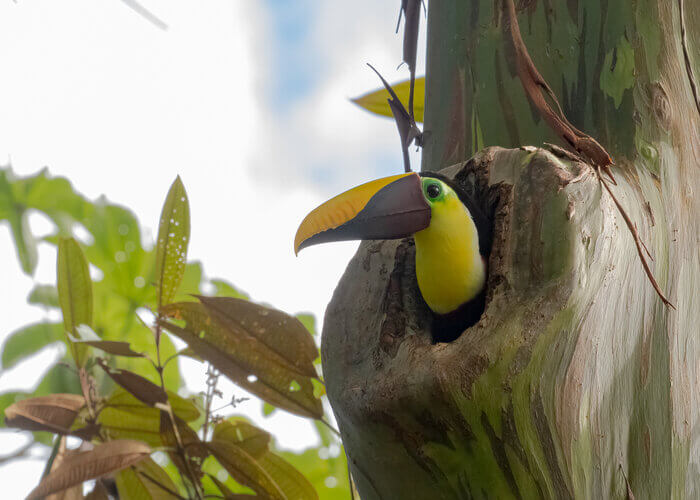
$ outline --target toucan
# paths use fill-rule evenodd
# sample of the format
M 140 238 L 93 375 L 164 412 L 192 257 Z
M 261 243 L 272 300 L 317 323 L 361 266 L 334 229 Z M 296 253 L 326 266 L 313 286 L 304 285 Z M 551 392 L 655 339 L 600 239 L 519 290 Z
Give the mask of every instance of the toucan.
M 415 241 L 415 263 L 418 287 L 426 303 L 434 314 L 433 341 L 453 341 L 465 329 L 478 321 L 484 309 L 488 254 L 491 246 L 491 225 L 485 214 L 475 200 L 451 180 L 440 174 L 429 172 L 410 172 L 371 181 L 349 190 L 327 201 L 309 213 L 298 228 L 294 244 L 295 253 L 308 246 L 332 241 L 398 239 L 412 236 Z

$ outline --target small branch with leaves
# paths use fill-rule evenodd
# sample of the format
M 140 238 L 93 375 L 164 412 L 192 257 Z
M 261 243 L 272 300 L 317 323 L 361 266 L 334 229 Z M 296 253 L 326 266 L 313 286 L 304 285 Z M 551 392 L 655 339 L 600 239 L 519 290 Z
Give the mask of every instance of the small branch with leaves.
M 66 342 L 79 379 L 80 394 L 59 394 L 21 399 L 5 409 L 6 426 L 35 431 L 49 431 L 59 436 L 46 474 L 28 498 L 37 498 L 65 491 L 82 499 L 82 482 L 113 474 L 117 490 L 124 499 L 138 492 L 144 498 L 174 497 L 184 499 L 225 498 L 238 488 L 245 486 L 263 498 L 315 500 L 319 496 L 309 481 L 290 464 L 270 450 L 270 434 L 240 419 L 212 416 L 213 400 L 222 396 L 216 385 L 222 375 L 274 406 L 325 423 L 320 396 L 322 387 L 314 363 L 320 353 L 309 331 L 295 316 L 239 298 L 195 296 L 196 302 L 177 302 L 187 267 L 186 258 L 190 232 L 189 205 L 183 183 L 178 177 L 171 187 L 162 209 L 155 251 L 155 324 L 147 329 L 153 333 L 152 349 L 147 353 L 135 351 L 128 341 L 102 339 L 93 329 L 92 283 L 85 254 L 76 239 L 65 238 L 58 241 L 58 299 L 63 315 Z M 204 418 L 199 425 L 201 412 L 192 400 L 184 399 L 168 389 L 166 366 L 173 367 L 171 361 L 183 355 L 206 361 L 208 378 L 204 402 Z M 149 457 L 155 450 L 165 451 L 174 466 L 169 473 Z M 188 348 L 166 356 L 162 349 L 173 346 L 168 334 L 175 334 L 188 343 Z M 83 440 L 79 450 L 66 450 L 65 436 L 74 436 Z M 231 477 L 225 483 L 204 481 L 224 471 Z M 116 386 L 109 395 L 101 396 L 98 388 Z M 143 375 L 132 371 L 133 366 L 145 366 Z M 136 306 L 131 305 L 128 312 L 135 315 Z M 113 366 L 123 362 L 130 369 Z M 104 488 L 99 480 L 94 488 Z M 180 477 L 171 477 L 173 469 Z

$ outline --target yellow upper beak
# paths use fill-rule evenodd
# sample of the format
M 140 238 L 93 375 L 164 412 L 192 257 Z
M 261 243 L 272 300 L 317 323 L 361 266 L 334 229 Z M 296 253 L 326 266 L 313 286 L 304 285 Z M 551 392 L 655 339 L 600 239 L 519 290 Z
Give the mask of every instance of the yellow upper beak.
M 319 243 L 334 241 L 368 239 L 389 239 L 402 238 L 426 228 L 430 222 L 430 207 L 423 196 L 420 177 L 415 173 L 405 173 L 368 182 L 345 192 L 322 204 L 307 215 L 299 227 L 295 236 L 294 249 L 296 254 L 304 247 Z

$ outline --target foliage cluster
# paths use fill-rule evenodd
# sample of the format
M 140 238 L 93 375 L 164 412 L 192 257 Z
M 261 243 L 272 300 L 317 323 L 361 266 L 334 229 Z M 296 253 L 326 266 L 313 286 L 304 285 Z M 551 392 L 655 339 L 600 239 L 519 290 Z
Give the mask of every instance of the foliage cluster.
M 29 225 L 29 214 L 39 212 L 55 224 L 55 232 L 42 240 L 57 247 L 57 285 L 37 284 L 29 295 L 28 302 L 62 314 L 62 321 L 40 321 L 10 333 L 1 349 L 2 374 L 57 341 L 67 346 L 65 357 L 50 367 L 34 391 L 0 394 L 0 409 L 4 410 L 6 426 L 33 431 L 35 446 L 53 446 L 44 476 L 29 497 L 36 498 L 58 492 L 64 498 L 83 498 L 83 481 L 96 480 L 90 498 L 105 498 L 115 487 L 122 498 L 235 498 L 250 492 L 261 498 L 345 498 L 349 495 L 345 455 L 327 452 L 340 444 L 323 419 L 323 385 L 318 374 L 318 350 L 313 338 L 313 318 L 305 314 L 295 317 L 252 301 L 225 280 L 204 280 L 201 264 L 186 261 L 190 224 L 188 199 L 179 177 L 172 185 L 163 207 L 155 248 L 145 246 L 138 221 L 129 210 L 101 199 L 93 203 L 75 192 L 67 179 L 51 177 L 46 171 L 18 179 L 9 167 L 0 169 L 0 220 L 9 224 L 23 271 L 31 275 L 37 267 L 37 240 Z M 217 381 L 221 374 L 264 401 L 268 412 L 280 409 L 314 420 L 322 444 L 301 454 L 276 451 L 271 434 L 240 417 L 219 415 Z M 177 360 L 183 355 L 205 362 L 208 378 L 206 389 L 186 398 Z M 188 347 L 178 350 L 171 334 L 185 341 Z M 72 437 L 81 445 L 68 450 L 67 437 Z M 233 397 L 228 406 L 241 403 Z

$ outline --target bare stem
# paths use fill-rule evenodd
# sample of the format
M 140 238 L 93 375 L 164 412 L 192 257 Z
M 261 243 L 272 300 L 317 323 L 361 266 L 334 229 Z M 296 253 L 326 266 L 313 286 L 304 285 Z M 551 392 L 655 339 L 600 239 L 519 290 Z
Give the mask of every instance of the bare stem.
M 217 392 L 216 386 L 217 386 L 219 375 L 218 371 L 209 364 L 207 368 L 207 391 L 205 399 L 205 418 L 202 430 L 202 439 L 206 440 L 207 438 L 211 416 L 211 408 L 213 400 Z

